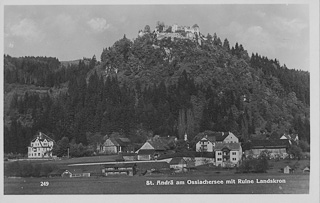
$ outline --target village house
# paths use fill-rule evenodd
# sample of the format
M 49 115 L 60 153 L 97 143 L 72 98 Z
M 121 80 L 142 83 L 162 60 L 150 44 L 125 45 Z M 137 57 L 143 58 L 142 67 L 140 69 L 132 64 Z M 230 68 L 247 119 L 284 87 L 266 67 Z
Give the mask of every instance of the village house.
M 204 136 L 201 140 L 197 142 L 196 147 L 196 151 L 199 152 L 213 152 L 215 147 L 216 143 L 239 143 L 239 140 L 233 133 L 229 132 L 215 132 Z
M 50 173 L 49 172 L 49 177 L 66 177 L 70 178 L 79 177 L 90 177 L 91 173 L 87 171 L 83 171 L 83 169 L 77 168 L 72 168 L 66 169 L 64 168 L 60 168 L 55 170 Z
M 215 160 L 216 166 L 220 166 L 225 167 L 229 165 L 231 167 L 235 166 L 239 166 L 242 158 L 242 148 L 240 143 L 237 143 L 228 142 L 224 143 L 217 143 L 214 149 L 215 151 Z
M 53 139 L 41 132 L 40 131 L 30 143 L 30 146 L 28 146 L 28 158 L 52 158 L 52 150 L 55 143 L 55 142 Z
M 121 154 L 124 161 L 133 161 L 137 160 L 137 154 L 135 153 L 123 153 Z
M 155 150 L 153 149 L 141 149 L 143 150 L 139 150 L 137 154 L 137 160 L 142 161 L 151 160 L 153 160 L 158 157 L 156 156 L 155 155 Z
M 72 168 L 68 170 L 70 173 L 72 178 L 75 177 L 90 177 L 91 173 L 90 175 L 90 172 L 82 170 L 84 169 L 78 168 Z
M 136 164 L 134 163 L 119 163 L 117 164 L 107 164 L 103 165 L 102 174 L 106 175 L 104 176 L 117 175 L 122 175 L 131 176 L 135 175 L 136 171 Z
M 98 146 L 98 149 L 97 149 L 99 153 L 108 154 L 118 154 L 124 152 L 129 152 L 129 153 L 134 151 L 133 146 L 129 138 L 112 138 L 112 137 L 107 139 L 106 140 L 103 144 Z
M 245 157 L 251 156 L 255 158 L 256 158 L 260 155 L 262 151 L 268 151 L 270 154 L 270 158 L 277 158 L 275 157 L 285 158 L 288 156 L 287 151 L 290 145 L 289 140 L 285 139 L 281 139 L 279 140 L 253 140 L 249 141 L 250 149 L 246 150 L 245 151 Z
M 187 166 L 187 162 L 185 161 L 183 157 L 175 157 L 168 163 L 170 164 L 170 168 L 174 169 L 177 172 L 183 172 L 185 171 Z
M 287 166 L 283 168 L 283 173 L 287 174 L 295 172 L 294 171 L 294 169 L 289 166 Z
M 140 175 L 145 175 L 152 174 L 154 172 L 166 173 L 170 173 L 170 167 L 169 163 L 168 163 L 164 161 L 156 161 L 152 162 L 137 162 L 137 173 L 142 174 Z
M 47 175 L 50 177 L 70 177 L 71 175 L 71 174 L 67 169 L 61 168 L 57 168 L 59 169 L 54 170 Z
M 148 140 L 143 144 L 141 148 L 136 151 L 136 152 L 138 155 L 138 160 L 151 160 L 156 159 L 161 155 L 166 154 L 167 151 L 174 146 L 174 145 L 177 140 L 177 138 L 173 136 L 163 137 L 157 135 L 152 138 Z
M 305 167 L 303 170 L 303 173 L 310 173 L 310 168 L 309 167 Z
M 291 145 L 292 143 L 293 142 L 298 143 L 299 141 L 299 139 L 298 134 L 285 134 L 287 133 L 283 134 L 280 138 L 282 140 L 288 140 Z
M 199 141 L 196 144 L 196 151 L 199 152 L 211 152 L 215 151 L 213 149 L 215 145 L 215 137 L 213 136 L 208 136 L 204 137 Z

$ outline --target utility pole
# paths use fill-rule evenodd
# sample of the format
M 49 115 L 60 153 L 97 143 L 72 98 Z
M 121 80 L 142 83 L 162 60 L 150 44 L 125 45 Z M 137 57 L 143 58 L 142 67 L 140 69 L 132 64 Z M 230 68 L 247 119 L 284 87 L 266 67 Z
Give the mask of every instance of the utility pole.
M 68 148 L 68 160 L 69 158 L 69 146 Z

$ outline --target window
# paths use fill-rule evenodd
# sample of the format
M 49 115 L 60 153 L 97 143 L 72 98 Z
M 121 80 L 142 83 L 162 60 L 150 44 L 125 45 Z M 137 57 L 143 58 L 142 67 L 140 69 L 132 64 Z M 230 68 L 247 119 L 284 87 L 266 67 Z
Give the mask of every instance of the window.
M 221 161 L 222 159 L 221 158 L 217 158 L 217 161 Z
M 40 153 L 38 153 L 38 156 L 40 156 Z
M 218 155 L 222 155 L 222 153 L 220 152 L 218 152 Z
M 232 155 L 236 155 L 236 152 L 232 152 Z
M 236 158 L 231 159 L 234 161 L 236 161 Z

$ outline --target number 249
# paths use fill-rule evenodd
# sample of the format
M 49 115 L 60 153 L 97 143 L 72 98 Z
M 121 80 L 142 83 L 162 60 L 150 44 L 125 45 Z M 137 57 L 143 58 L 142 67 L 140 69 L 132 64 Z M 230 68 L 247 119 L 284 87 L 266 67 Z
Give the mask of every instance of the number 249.
M 49 182 L 48 181 L 42 182 L 41 180 L 40 185 L 41 187 L 45 186 L 45 187 L 49 186 Z

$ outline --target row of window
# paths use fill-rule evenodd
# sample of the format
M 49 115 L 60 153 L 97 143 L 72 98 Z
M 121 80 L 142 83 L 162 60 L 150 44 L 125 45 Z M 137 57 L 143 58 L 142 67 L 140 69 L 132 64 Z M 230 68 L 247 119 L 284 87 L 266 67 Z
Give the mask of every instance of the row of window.
M 217 161 L 222 161 L 222 158 L 217 158 Z M 234 161 L 238 160 L 236 158 L 232 158 L 233 162 Z M 226 161 L 226 159 L 223 160 Z
M 218 152 L 217 155 L 222 155 L 222 152 Z M 236 152 L 232 152 L 232 155 L 236 155 Z M 225 153 L 224 151 L 224 155 L 227 155 L 226 151 Z
M 38 143 L 31 143 L 31 146 L 50 146 L 50 144 L 48 143 L 42 143 L 42 145 L 41 145 Z M 52 144 L 51 143 L 51 145 L 52 145 Z
M 29 156 L 40 156 L 40 153 L 29 153 Z

